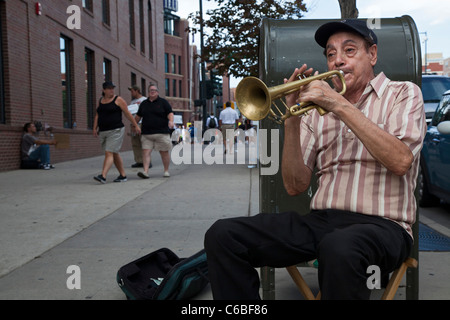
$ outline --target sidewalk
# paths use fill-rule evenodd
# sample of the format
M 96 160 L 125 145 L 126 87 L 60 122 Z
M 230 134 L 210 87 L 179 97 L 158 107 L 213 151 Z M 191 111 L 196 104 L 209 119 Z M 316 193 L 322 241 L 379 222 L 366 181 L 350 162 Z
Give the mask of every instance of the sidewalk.
M 169 248 L 181 257 L 186 257 L 203 248 L 203 237 L 208 227 L 218 219 L 236 216 L 253 215 L 259 212 L 259 184 L 258 169 L 249 169 L 247 165 L 170 165 L 171 178 L 162 178 L 163 170 L 159 154 L 153 153 L 153 167 L 150 171 L 150 180 L 144 180 L 137 177 L 138 170 L 129 168 L 133 161 L 131 152 L 123 152 L 123 156 L 128 178 L 126 183 L 111 182 L 118 174 L 115 168 L 110 171 L 105 186 L 92 179 L 101 171 L 103 157 L 98 157 L 56 164 L 56 169 L 48 171 L 41 170 L 0 172 L 0 249 L 0 299 L 47 299 L 80 300 L 89 299 L 122 300 L 126 298 L 115 281 L 117 271 L 121 266 L 148 253 L 163 247 Z M 420 252 L 420 299 L 450 299 L 449 252 Z M 303 299 L 283 268 L 276 271 L 276 299 Z M 67 268 L 72 265 L 80 266 L 81 273 L 81 290 L 70 290 L 66 288 Z M 317 283 L 317 270 L 305 269 L 303 274 L 308 283 Z M 212 299 L 209 285 L 196 299 Z M 398 298 L 405 299 L 400 288 Z

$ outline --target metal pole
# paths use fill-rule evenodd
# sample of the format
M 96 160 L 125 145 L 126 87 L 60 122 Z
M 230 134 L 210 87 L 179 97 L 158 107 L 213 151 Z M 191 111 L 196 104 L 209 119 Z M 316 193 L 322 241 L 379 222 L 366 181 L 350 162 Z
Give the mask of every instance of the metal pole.
M 424 34 L 425 36 L 424 40 L 425 50 L 425 68 L 423 72 L 423 73 L 427 73 L 428 60 L 427 59 L 427 40 L 428 42 L 427 32 L 419 32 L 419 34 Z
M 201 98 L 203 106 L 203 117 L 202 122 L 205 128 L 206 126 L 207 113 L 206 106 L 206 76 L 205 63 L 202 59 L 201 62 L 201 73 L 202 77 L 201 88 Z M 201 55 L 203 55 L 204 51 L 204 44 L 203 21 L 203 17 L 202 0 L 199 0 L 200 14 L 200 32 L 201 40 L 200 44 L 201 46 Z

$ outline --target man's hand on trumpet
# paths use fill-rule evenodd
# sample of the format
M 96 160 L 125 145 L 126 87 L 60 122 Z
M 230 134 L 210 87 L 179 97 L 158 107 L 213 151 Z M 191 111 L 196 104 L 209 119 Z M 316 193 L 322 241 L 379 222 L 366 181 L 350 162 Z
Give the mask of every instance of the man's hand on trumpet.
M 340 105 L 348 104 L 348 101 L 338 92 L 333 88 L 324 80 L 316 80 L 299 87 L 299 91 L 286 96 L 286 103 L 290 106 L 300 103 L 304 103 L 305 104 L 310 103 L 321 107 L 328 112 L 332 112 Z M 313 73 L 313 68 L 308 69 L 306 63 L 302 67 L 296 68 L 289 79 L 284 79 L 284 83 L 286 83 L 311 76 Z M 342 84 L 338 81 L 336 81 L 336 88 L 342 87 Z M 313 75 L 319 75 L 318 70 Z
M 300 93 L 299 97 L 297 101 L 299 103 L 306 102 L 310 102 L 321 107 L 325 110 L 329 112 L 334 112 L 338 107 L 343 105 L 348 104 L 348 101 L 325 81 L 323 80 L 316 80 L 300 88 Z
M 296 68 L 293 73 L 289 79 L 284 79 L 284 84 L 298 80 L 302 78 L 310 76 L 313 72 L 313 68 L 308 68 L 306 64 L 303 64 L 300 68 Z M 289 106 L 295 105 L 298 101 L 300 92 L 300 88 L 299 87 L 299 91 L 293 93 L 286 96 L 286 104 Z

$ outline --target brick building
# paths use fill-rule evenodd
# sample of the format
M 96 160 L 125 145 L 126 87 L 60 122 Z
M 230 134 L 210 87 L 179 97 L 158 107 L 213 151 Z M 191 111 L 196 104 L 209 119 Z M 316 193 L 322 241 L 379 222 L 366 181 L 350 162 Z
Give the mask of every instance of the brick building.
M 443 54 L 441 53 L 428 53 L 426 56 L 426 61 L 424 56 L 422 59 L 422 72 L 425 73 L 429 73 L 433 74 L 442 75 L 444 74 L 444 61 Z
M 183 114 L 190 110 L 189 81 L 199 81 L 193 77 L 188 77 L 188 65 L 186 53 L 189 48 L 188 36 L 184 34 L 184 27 L 180 25 L 179 36 L 171 36 L 182 48 L 175 61 L 181 68 L 174 73 L 166 71 L 165 52 L 173 47 L 172 40 L 166 45 L 164 9 L 167 3 L 160 0 L 44 0 L 40 1 L 20 0 L 0 1 L 0 66 L 1 70 L 0 87 L 0 171 L 18 169 L 20 164 L 20 144 L 24 122 L 38 121 L 54 128 L 53 132 L 68 143 L 62 148 L 51 147 L 52 163 L 100 155 L 102 151 L 98 139 L 92 135 L 93 120 L 102 90 L 102 83 L 106 80 L 112 80 L 117 86 L 115 92 L 129 102 L 131 98 L 128 87 L 135 84 L 145 88 L 151 83 L 157 84 L 163 97 L 167 79 L 176 80 L 182 92 L 180 98 L 179 91 L 168 94 L 175 110 Z M 122 117 L 128 131 L 121 150 L 131 150 L 128 120 Z
M 177 10 L 176 5 L 172 6 L 170 5 L 177 2 L 172 0 L 165 3 L 164 20 L 164 41 L 165 45 L 164 62 L 165 81 L 164 85 L 166 98 L 170 103 L 173 109 L 175 115 L 179 115 L 183 124 L 199 119 L 199 112 L 194 105 L 194 100 L 199 99 L 199 64 L 196 57 L 197 53 L 196 46 L 190 45 L 189 34 L 185 31 L 189 26 L 187 19 L 182 19 L 173 13 Z

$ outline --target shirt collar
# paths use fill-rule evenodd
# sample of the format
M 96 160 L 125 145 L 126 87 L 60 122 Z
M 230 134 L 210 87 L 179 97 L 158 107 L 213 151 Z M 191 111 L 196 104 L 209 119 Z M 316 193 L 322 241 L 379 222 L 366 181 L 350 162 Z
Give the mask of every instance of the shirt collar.
M 365 91 L 365 93 L 369 93 L 372 89 L 376 93 L 378 98 L 380 98 L 383 96 L 384 92 L 388 85 L 389 81 L 389 80 L 382 71 L 375 78 L 370 81 Z

